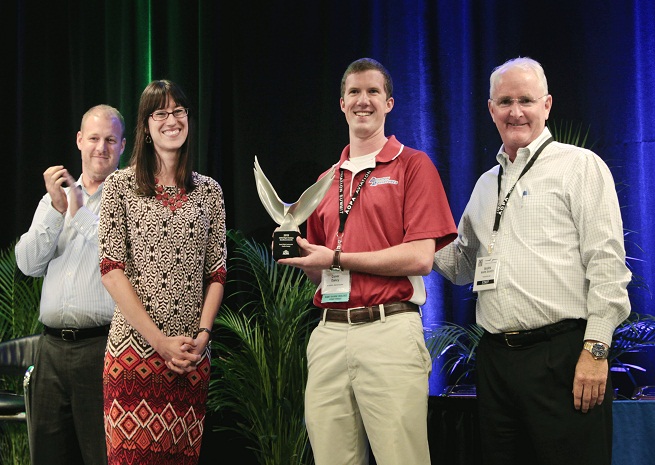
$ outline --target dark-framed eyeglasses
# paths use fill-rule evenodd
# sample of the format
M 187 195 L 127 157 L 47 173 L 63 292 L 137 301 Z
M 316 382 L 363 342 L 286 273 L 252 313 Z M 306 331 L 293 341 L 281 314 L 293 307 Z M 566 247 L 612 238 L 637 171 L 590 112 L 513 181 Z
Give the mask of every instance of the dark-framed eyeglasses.
M 177 108 L 170 112 L 163 110 L 158 110 L 154 112 L 149 115 L 153 120 L 158 121 L 163 121 L 169 118 L 167 117 L 172 114 L 175 118 L 180 119 L 185 118 L 188 114 L 188 108 Z
M 531 107 L 540 99 L 547 96 L 548 94 L 542 96 L 535 99 L 532 99 L 528 97 L 511 98 L 507 97 L 503 97 L 499 99 L 489 99 L 493 102 L 500 108 L 508 108 L 512 106 L 516 103 L 521 107 L 526 108 Z

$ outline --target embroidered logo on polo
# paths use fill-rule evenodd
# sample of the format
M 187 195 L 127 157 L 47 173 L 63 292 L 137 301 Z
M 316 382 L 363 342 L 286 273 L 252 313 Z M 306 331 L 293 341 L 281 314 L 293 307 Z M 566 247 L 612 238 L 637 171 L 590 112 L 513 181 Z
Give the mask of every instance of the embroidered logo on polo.
M 386 177 L 373 177 L 367 182 L 372 186 L 374 186 L 388 184 L 398 184 L 397 180 L 390 179 L 390 175 Z

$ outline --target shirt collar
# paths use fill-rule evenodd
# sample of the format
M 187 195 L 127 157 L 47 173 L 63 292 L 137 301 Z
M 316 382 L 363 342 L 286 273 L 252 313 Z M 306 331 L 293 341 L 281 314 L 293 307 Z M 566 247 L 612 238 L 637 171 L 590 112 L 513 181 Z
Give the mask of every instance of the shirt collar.
M 516 158 L 515 159 L 515 164 L 517 161 L 526 163 L 546 139 L 552 136 L 547 126 L 545 127 L 541 134 L 526 147 L 518 149 Z M 506 167 L 509 163 L 509 156 L 504 152 L 504 143 L 500 148 L 496 156 L 496 159 L 501 166 Z
M 387 141 L 379 153 L 377 154 L 375 159 L 376 163 L 384 163 L 389 162 L 398 157 L 402 152 L 405 146 L 399 142 L 393 135 L 388 137 Z M 339 169 L 341 165 L 349 159 L 350 145 L 347 145 L 342 152 L 339 163 Z
M 102 194 L 102 188 L 104 184 L 104 181 L 99 185 L 97 190 L 96 191 L 93 195 L 90 195 L 87 191 L 82 181 L 82 179 L 83 175 L 81 174 L 77 181 L 75 183 L 75 187 L 79 187 L 82 191 L 87 197 L 96 197 Z

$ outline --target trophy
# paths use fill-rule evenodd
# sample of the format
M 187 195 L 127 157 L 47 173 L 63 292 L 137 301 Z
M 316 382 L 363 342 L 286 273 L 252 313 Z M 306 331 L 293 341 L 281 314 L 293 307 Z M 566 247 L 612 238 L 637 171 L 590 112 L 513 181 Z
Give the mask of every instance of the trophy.
M 264 174 L 255 155 L 254 172 L 258 194 L 263 205 L 274 221 L 279 224 L 279 228 L 273 233 L 273 257 L 276 261 L 281 258 L 290 258 L 300 256 L 300 251 L 295 238 L 300 235 L 298 226 L 304 222 L 316 208 L 328 190 L 332 182 L 336 168 L 336 164 L 332 166 L 330 171 L 302 193 L 298 200 L 291 205 L 281 201 L 271 184 Z

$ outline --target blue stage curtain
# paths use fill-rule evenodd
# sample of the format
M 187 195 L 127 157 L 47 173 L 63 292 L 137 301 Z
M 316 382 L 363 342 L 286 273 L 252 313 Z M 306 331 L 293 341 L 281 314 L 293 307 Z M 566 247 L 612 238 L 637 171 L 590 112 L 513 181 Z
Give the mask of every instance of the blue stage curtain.
M 501 142 L 488 113 L 489 76 L 494 67 L 514 56 L 529 56 L 541 62 L 545 69 L 554 103 L 550 121 L 566 123 L 589 131 L 589 146 L 607 162 L 614 176 L 622 207 L 628 262 L 635 277 L 630 289 L 633 312 L 653 313 L 652 290 L 655 255 L 653 201 L 655 166 L 655 70 L 655 7 L 652 1 L 639 0 L 631 2 L 552 2 L 533 7 L 505 1 L 411 2 L 384 2 L 384 14 L 377 10 L 375 16 L 382 26 L 374 29 L 371 53 L 389 67 L 394 77 L 396 106 L 388 118 L 389 133 L 394 133 L 406 144 L 423 149 L 432 157 L 442 176 L 457 223 L 479 175 L 495 164 L 495 154 Z M 423 309 L 425 326 L 429 328 L 445 320 L 466 324 L 474 321 L 474 296 L 469 287 L 455 287 L 433 272 L 427 279 L 428 301 Z M 431 394 L 438 394 L 443 389 L 445 380 L 437 363 L 431 379 Z M 394 37 L 392 44 L 388 36 L 380 36 L 380 30 Z
M 477 177 L 495 164 L 495 154 L 501 142 L 487 110 L 489 75 L 494 67 L 515 56 L 530 56 L 544 65 L 554 102 L 550 120 L 589 127 L 589 141 L 611 169 L 619 189 L 629 261 L 637 282 L 651 287 L 630 286 L 633 311 L 652 314 L 654 273 L 655 73 L 655 4 L 649 0 L 597 0 L 534 2 L 507 0 L 337 0 L 227 3 L 210 0 L 69 1 L 64 4 L 10 0 L 3 3 L 5 22 L 0 43 L 6 63 L 4 127 L 5 210 L 8 226 L 0 231 L 0 245 L 4 248 L 29 227 L 33 211 L 44 191 L 42 172 L 50 165 L 62 163 L 79 175 L 79 154 L 73 138 L 82 114 L 90 106 L 105 102 L 121 108 L 126 119 L 128 144 L 122 165 L 128 161 L 138 98 L 149 79 L 168 78 L 180 83 L 194 103 L 190 117 L 197 123 L 198 171 L 216 178 L 224 188 L 228 226 L 262 240 L 268 240 L 274 225 L 257 198 L 251 169 L 256 154 L 284 201 L 292 201 L 335 161 L 347 140 L 347 127 L 338 106 L 339 79 L 349 62 L 367 55 L 385 63 L 394 78 L 396 106 L 388 117 L 387 134 L 428 153 L 441 173 L 454 216 L 458 222 Z M 474 320 L 474 296 L 467 287 L 452 286 L 435 273 L 427 277 L 428 301 L 423 310 L 426 328 L 445 320 L 466 324 Z M 442 379 L 436 366 L 431 391 L 440 393 Z

